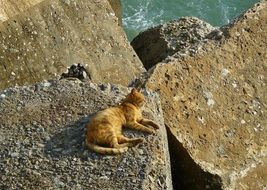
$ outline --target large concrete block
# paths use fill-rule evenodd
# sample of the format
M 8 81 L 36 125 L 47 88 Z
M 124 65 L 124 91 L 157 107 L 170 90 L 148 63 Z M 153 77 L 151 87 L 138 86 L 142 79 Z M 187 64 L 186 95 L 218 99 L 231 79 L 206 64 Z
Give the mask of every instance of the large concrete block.
M 81 83 L 77 81 L 67 81 L 63 80 L 46 82 L 32 86 L 13 88 L 0 92 L 0 167 L 1 171 L 0 180 L 0 189 L 105 189 L 124 189 L 139 190 L 172 189 L 171 174 L 167 139 L 162 112 L 158 95 L 145 90 L 146 101 L 143 111 L 144 115 L 159 124 L 160 128 L 154 136 L 135 131 L 124 130 L 127 137 L 140 136 L 145 137 L 145 142 L 135 147 L 131 148 L 125 153 L 115 156 L 105 156 L 97 154 L 87 149 L 84 144 L 85 140 L 85 127 L 90 120 L 90 116 L 100 110 L 119 103 L 131 90 L 121 86 L 107 85 L 97 85 L 93 83 Z
M 75 1 L 67 0 L 46 0 L 29 8 L 10 18 L 4 22 L 0 23 L 0 79 L 1 81 L 0 88 L 31 83 L 57 76 L 64 72 L 66 68 L 74 63 L 83 63 L 86 67 L 93 81 L 98 82 L 108 82 L 126 85 L 142 71 L 144 70 L 141 63 L 129 44 L 126 38 L 123 30 L 118 24 L 118 19 L 115 15 L 108 1 L 93 1 L 79 0 Z
M 202 45 L 194 56 L 186 56 L 179 58 L 173 58 L 169 63 L 160 63 L 150 70 L 143 83 L 148 89 L 157 90 L 160 94 L 166 127 L 169 127 L 169 135 L 172 147 L 171 156 L 173 163 L 173 174 L 178 180 L 176 187 L 187 189 L 266 189 L 267 173 L 266 169 L 267 143 L 267 85 L 267 67 L 266 63 L 267 57 L 267 1 L 262 1 L 242 15 L 232 23 L 220 29 L 222 33 L 220 40 L 212 38 Z

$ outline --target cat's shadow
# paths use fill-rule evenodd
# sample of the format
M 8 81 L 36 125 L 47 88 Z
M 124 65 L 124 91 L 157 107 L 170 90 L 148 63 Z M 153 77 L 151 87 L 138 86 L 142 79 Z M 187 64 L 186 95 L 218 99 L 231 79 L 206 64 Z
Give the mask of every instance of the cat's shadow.
M 55 133 L 45 144 L 44 151 L 47 156 L 52 157 L 60 157 L 64 156 L 71 157 L 73 156 L 78 157 L 83 157 L 83 156 L 86 150 L 85 141 L 86 124 L 88 123 L 94 114 L 92 114 L 86 117 L 83 117 L 75 122 L 68 125 L 62 130 L 62 129 L 58 132 Z
M 90 115 L 89 116 L 80 118 L 80 119 L 75 122 L 68 125 L 63 129 L 62 129 L 58 132 L 57 132 L 45 143 L 44 152 L 47 156 L 48 157 L 56 158 L 63 157 L 75 157 L 87 159 L 88 159 L 89 156 L 91 159 L 97 159 L 104 155 L 102 155 L 97 153 L 95 153 L 90 150 L 88 150 L 85 144 L 86 125 L 90 122 L 91 118 L 96 114 L 94 113 Z M 143 136 L 144 137 L 145 137 L 149 134 L 145 134 L 139 131 L 128 129 L 123 129 L 123 133 L 128 137 L 130 138 Z

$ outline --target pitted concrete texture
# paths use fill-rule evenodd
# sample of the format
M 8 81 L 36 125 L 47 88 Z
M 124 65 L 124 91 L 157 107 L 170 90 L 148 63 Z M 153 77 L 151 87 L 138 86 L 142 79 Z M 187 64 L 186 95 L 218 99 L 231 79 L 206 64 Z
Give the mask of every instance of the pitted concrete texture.
M 4 22 L 0 23 L 0 88 L 33 83 L 60 75 L 67 70 L 67 67 L 75 63 L 81 63 L 85 66 L 94 82 L 114 83 L 126 85 L 144 70 L 143 66 L 128 42 L 122 28 L 118 24 L 118 20 L 107 0 L 96 1 L 76 0 L 77 1 L 65 0 L 45 0 L 14 16 Z
M 144 91 L 146 101 L 142 111 L 145 117 L 153 120 L 161 127 L 154 136 L 133 130 L 123 130 L 126 137 L 142 137 L 146 140 L 136 147 L 130 148 L 125 153 L 115 156 L 100 155 L 89 150 L 84 146 L 86 125 L 93 114 L 102 109 L 118 104 L 131 90 L 125 87 L 113 85 L 99 85 L 92 83 L 82 83 L 78 81 L 59 80 L 61 81 L 48 81 L 31 86 L 18 87 L 0 91 L 0 167 L 1 171 L 0 180 L 0 189 L 89 189 L 94 190 L 98 189 L 149 190 L 161 189 L 172 190 L 171 173 L 166 132 L 158 95 L 148 91 Z

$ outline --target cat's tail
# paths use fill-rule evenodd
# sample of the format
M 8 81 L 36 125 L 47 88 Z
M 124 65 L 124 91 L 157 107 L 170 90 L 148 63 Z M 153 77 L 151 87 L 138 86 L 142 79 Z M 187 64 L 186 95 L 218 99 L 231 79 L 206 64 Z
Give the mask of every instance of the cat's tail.
M 86 144 L 88 148 L 98 153 L 103 154 L 120 154 L 126 152 L 128 149 L 128 147 L 120 148 L 116 148 L 102 147 L 98 145 L 91 143 L 86 140 Z

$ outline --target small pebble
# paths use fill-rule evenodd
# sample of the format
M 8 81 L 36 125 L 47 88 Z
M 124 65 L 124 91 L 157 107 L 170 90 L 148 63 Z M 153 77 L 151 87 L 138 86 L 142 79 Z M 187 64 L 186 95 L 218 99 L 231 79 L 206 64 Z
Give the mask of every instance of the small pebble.
M 11 152 L 11 157 L 14 158 L 18 157 L 20 155 L 16 152 L 12 153 Z

